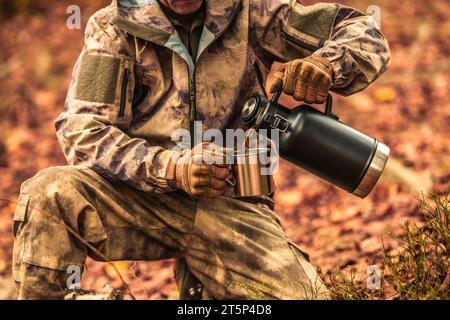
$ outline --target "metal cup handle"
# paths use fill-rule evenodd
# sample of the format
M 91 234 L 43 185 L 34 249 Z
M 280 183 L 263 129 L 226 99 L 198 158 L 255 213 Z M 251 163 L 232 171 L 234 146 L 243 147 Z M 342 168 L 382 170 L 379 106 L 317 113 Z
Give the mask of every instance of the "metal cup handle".
M 236 185 L 236 182 L 233 174 L 232 174 L 227 178 L 225 180 L 226 182 L 233 187 L 237 186 Z

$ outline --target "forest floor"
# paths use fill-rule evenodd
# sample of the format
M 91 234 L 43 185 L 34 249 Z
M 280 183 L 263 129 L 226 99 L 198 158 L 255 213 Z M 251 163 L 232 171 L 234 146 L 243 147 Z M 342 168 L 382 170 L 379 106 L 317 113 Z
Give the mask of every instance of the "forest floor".
M 353 266 L 364 279 L 369 265 L 379 263 L 383 245 L 388 248 L 394 244 L 390 235 L 398 234 L 401 224 L 408 219 L 421 220 L 418 198 L 422 192 L 448 193 L 450 182 L 450 19 L 450 2 L 444 0 L 430 1 L 352 1 L 340 1 L 364 11 L 374 2 L 381 7 L 382 30 L 391 43 L 392 63 L 388 72 L 366 91 L 347 98 L 335 97 L 335 111 L 343 122 L 378 138 L 391 148 L 392 156 L 385 175 L 371 195 L 362 200 L 326 183 L 298 168 L 283 162 L 276 178 L 277 183 L 276 208 L 288 235 L 303 249 L 309 253 L 312 263 L 325 273 Z M 82 46 L 83 30 L 67 30 L 65 23 L 67 5 L 62 0 L 47 6 L 43 0 L 40 10 L 0 20 L 0 149 L 0 198 L 13 201 L 0 200 L 0 298 L 12 298 L 11 284 L 12 218 L 21 183 L 41 169 L 50 166 L 65 165 L 65 160 L 57 144 L 52 121 L 63 109 L 65 95 L 74 62 Z M 121 271 L 136 297 L 144 299 L 159 299 L 176 298 L 175 284 L 172 278 L 173 260 L 156 262 L 117 262 L 116 267 Z M 89 260 L 83 282 L 83 288 L 97 290 L 108 284 L 116 288 L 123 288 L 121 281 L 110 265 Z M 82 1 L 83 26 L 90 15 L 106 1 Z M 293 105 L 286 98 L 283 103 Z

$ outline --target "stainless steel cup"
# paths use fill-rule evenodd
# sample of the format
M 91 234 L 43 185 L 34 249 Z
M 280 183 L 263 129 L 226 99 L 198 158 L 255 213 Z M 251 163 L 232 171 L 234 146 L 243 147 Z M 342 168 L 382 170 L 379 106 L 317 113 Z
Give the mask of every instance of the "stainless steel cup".
M 268 149 L 246 149 L 235 152 L 233 166 L 234 186 L 235 195 L 239 197 L 260 196 L 269 194 L 275 191 L 273 176 L 269 171 L 270 164 L 263 164 L 261 160 L 268 154 Z

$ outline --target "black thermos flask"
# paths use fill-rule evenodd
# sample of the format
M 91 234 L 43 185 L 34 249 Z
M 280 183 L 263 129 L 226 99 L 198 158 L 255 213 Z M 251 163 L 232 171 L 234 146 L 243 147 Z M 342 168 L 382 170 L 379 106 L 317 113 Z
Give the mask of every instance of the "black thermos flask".
M 341 188 L 362 198 L 366 197 L 373 189 L 382 173 L 389 157 L 390 150 L 386 145 L 367 135 L 342 123 L 332 112 L 332 98 L 328 95 L 325 114 L 308 105 L 302 105 L 290 110 L 277 102 L 282 92 L 277 92 L 271 100 L 257 94 L 251 97 L 244 106 L 242 112 L 242 119 L 246 125 L 258 129 L 276 129 L 280 130 L 279 143 L 279 153 L 282 158 L 316 175 Z

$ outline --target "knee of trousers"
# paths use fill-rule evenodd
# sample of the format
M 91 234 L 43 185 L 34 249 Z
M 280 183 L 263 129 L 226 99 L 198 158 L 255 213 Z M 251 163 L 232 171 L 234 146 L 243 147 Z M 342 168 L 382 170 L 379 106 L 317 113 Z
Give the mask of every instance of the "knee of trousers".
M 328 299 L 328 289 L 307 257 L 307 254 L 301 250 L 292 242 L 288 241 L 286 247 L 281 250 L 271 252 L 271 254 L 260 259 L 256 266 L 257 258 L 253 257 L 252 261 L 247 261 L 243 262 L 238 275 L 232 274 L 233 280 L 228 286 L 226 292 L 225 299 L 276 299 L 299 300 L 319 300 Z
M 83 195 L 82 184 L 75 168 L 69 167 L 55 167 L 42 170 L 32 178 L 22 184 L 21 191 L 14 215 L 14 231 L 13 270 L 16 280 L 20 282 L 20 271 L 24 263 L 54 270 L 66 271 L 71 266 L 82 266 L 88 250 L 81 244 L 77 240 L 70 231 L 78 232 L 80 228 L 78 225 L 81 212 L 87 213 L 86 208 L 90 205 Z M 96 225 L 101 229 L 101 222 Z M 95 213 L 95 208 L 91 208 L 93 213 Z
M 46 225 L 66 225 L 71 228 L 77 229 L 81 212 L 86 215 L 90 208 L 94 213 L 96 210 L 92 205 L 90 199 L 89 190 L 86 186 L 83 180 L 83 175 L 77 167 L 68 167 L 53 167 L 45 169 L 39 172 L 33 177 L 22 184 L 19 198 L 14 215 L 14 221 L 26 224 L 30 224 L 34 227 L 40 228 L 40 233 L 46 233 Z
M 23 183 L 21 187 L 21 194 L 27 194 L 34 197 L 43 198 L 53 200 L 57 197 L 62 198 L 69 196 L 73 193 L 79 193 L 83 186 L 80 171 L 77 167 L 64 166 L 62 167 L 52 167 L 41 170 L 34 176 Z

